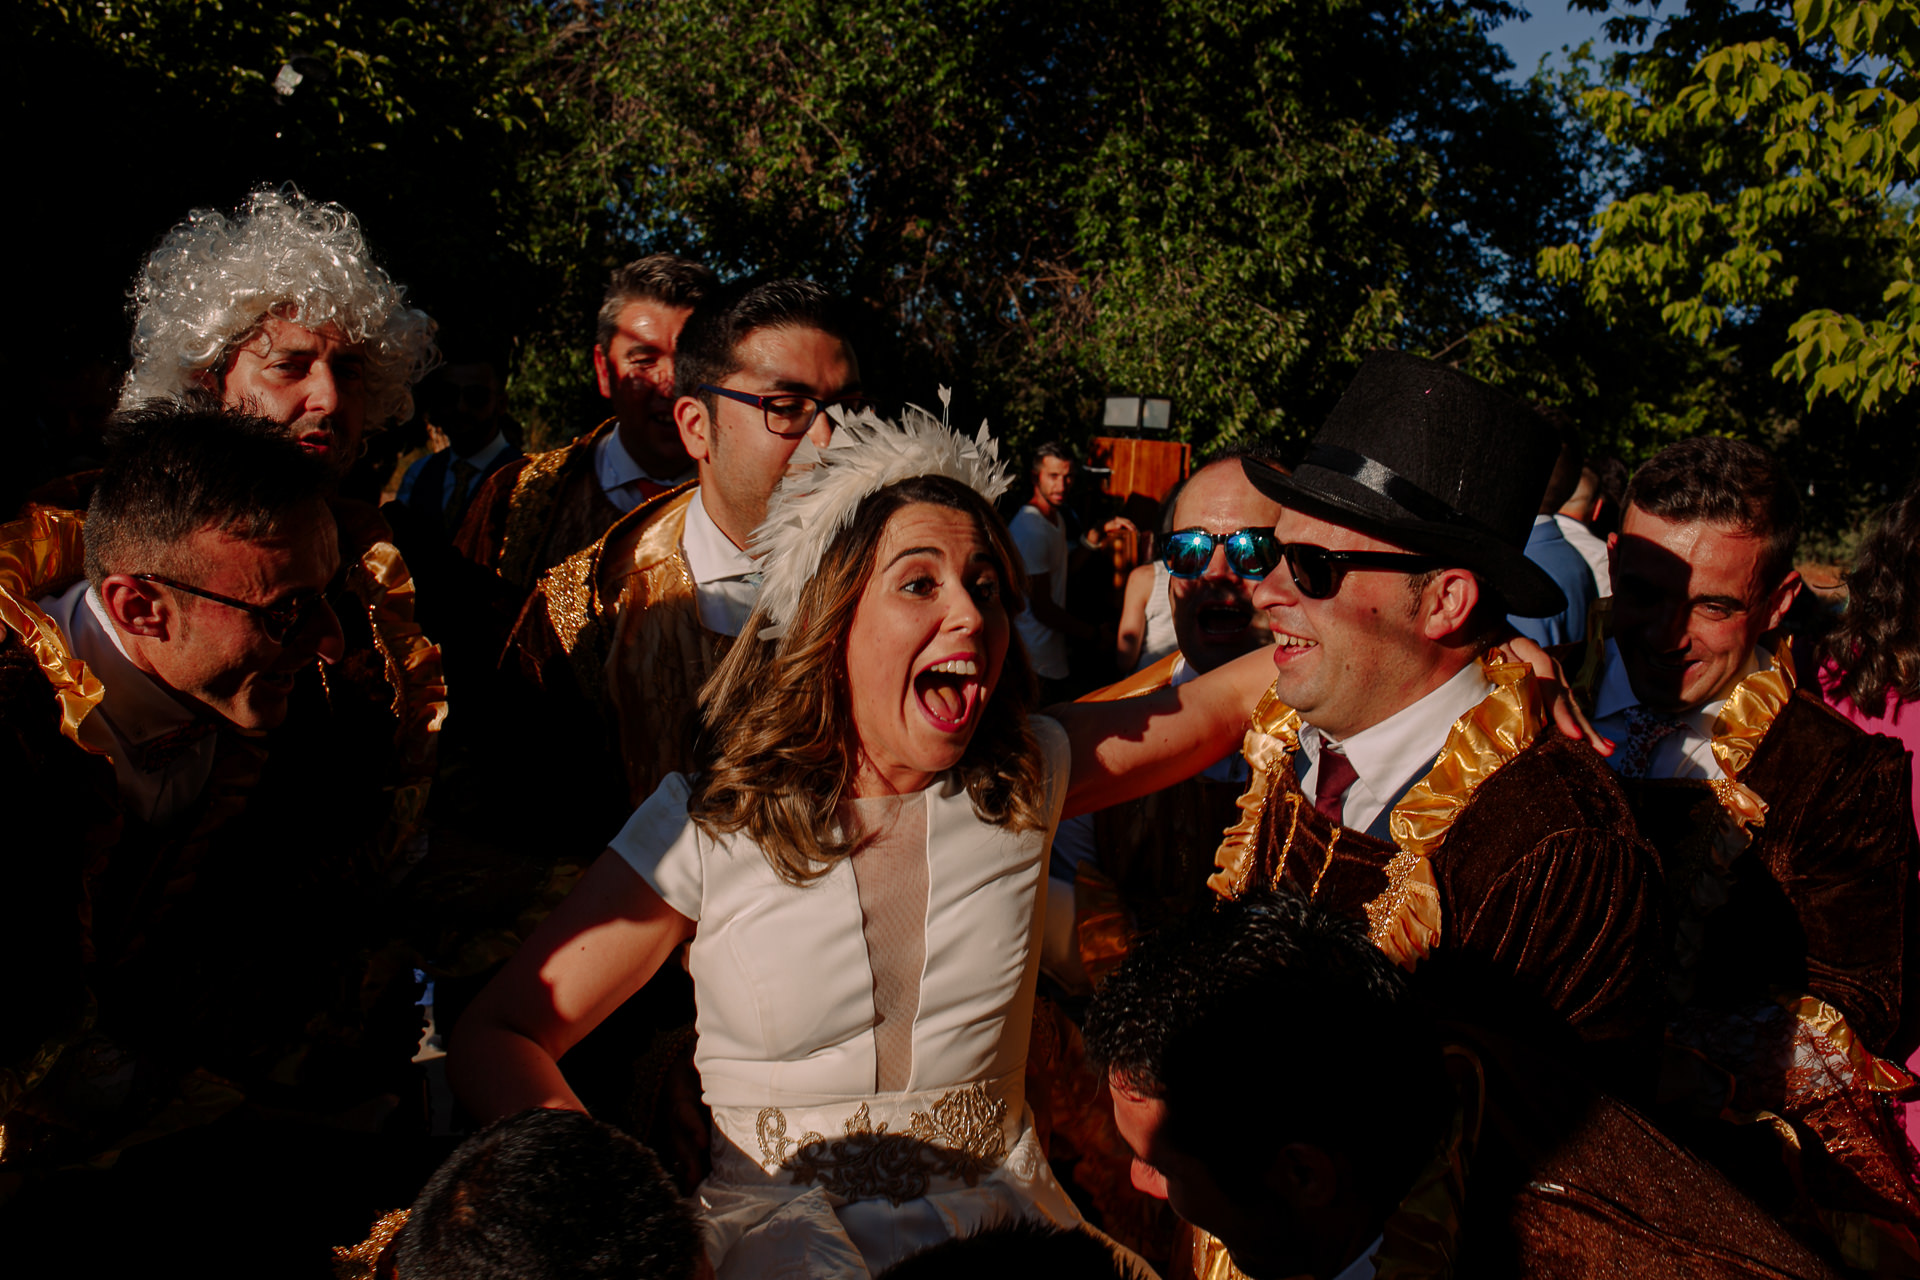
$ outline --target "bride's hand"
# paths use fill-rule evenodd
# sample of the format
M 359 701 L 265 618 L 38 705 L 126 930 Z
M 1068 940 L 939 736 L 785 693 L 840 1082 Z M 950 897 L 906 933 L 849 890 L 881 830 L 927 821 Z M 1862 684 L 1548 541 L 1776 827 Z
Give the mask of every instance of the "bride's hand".
M 1564 736 L 1576 740 L 1585 739 L 1601 756 L 1611 756 L 1615 745 L 1595 729 L 1570 692 L 1570 684 L 1560 663 L 1529 637 L 1514 633 L 1494 650 L 1505 661 L 1522 663 L 1533 670 L 1557 727 Z

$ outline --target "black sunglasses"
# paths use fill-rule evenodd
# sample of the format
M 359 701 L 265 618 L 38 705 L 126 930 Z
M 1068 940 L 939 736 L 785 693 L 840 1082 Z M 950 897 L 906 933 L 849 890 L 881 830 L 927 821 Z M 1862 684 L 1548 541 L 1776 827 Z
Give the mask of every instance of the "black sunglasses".
M 192 586 L 158 574 L 141 573 L 130 575 L 137 580 L 158 583 L 186 593 L 246 612 L 258 620 L 264 634 L 275 644 L 284 644 L 287 638 L 310 621 L 316 606 L 327 608 L 324 595 L 316 594 L 297 598 L 272 606 L 257 605 Z
M 1171 577 L 1197 578 L 1206 571 L 1216 545 L 1225 545 L 1227 563 L 1234 573 L 1245 579 L 1259 580 L 1278 565 L 1281 555 L 1281 545 L 1275 540 L 1272 527 L 1242 529 L 1229 534 L 1217 535 L 1201 530 L 1183 530 L 1166 535 L 1160 556 Z
M 867 397 L 858 393 L 825 399 L 798 393 L 753 394 L 711 384 L 701 384 L 698 391 L 716 395 L 758 408 L 762 411 L 766 427 L 772 433 L 783 438 L 792 439 L 807 435 L 821 414 L 831 407 L 840 406 L 855 414 L 868 405 Z
M 1308 543 L 1276 544 L 1281 557 L 1285 559 L 1297 590 L 1306 599 L 1327 600 L 1339 592 L 1345 573 L 1357 569 L 1390 570 L 1409 574 L 1445 567 L 1448 562 L 1431 557 L 1405 553 L 1356 550 L 1334 550 Z

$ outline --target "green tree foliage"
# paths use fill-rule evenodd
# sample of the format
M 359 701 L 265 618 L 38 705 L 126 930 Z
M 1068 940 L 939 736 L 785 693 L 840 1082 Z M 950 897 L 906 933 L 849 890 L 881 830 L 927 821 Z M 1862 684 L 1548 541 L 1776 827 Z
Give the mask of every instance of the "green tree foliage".
M 1723 5 L 1696 5 L 1664 27 L 1648 53 L 1631 59 L 1627 86 L 1595 89 L 1585 105 L 1611 138 L 1659 152 L 1685 152 L 1701 179 L 1689 189 L 1668 183 L 1626 196 L 1601 212 L 1589 257 L 1568 245 L 1542 255 L 1548 270 L 1586 283 L 1588 297 L 1605 312 L 1616 301 L 1652 297 L 1673 331 L 1705 342 L 1727 322 L 1729 310 L 1794 298 L 1802 283 L 1800 249 L 1836 239 L 1853 239 L 1870 262 L 1895 264 L 1872 309 L 1847 314 L 1828 305 L 1807 310 L 1788 329 L 1792 346 L 1772 371 L 1802 385 L 1809 404 L 1832 393 L 1863 413 L 1911 391 L 1920 355 L 1920 304 L 1914 293 L 1914 259 L 1920 247 L 1912 203 L 1896 195 L 1920 174 L 1920 5 L 1910 0 L 1796 0 L 1792 8 L 1738 12 Z
M 723 269 L 803 273 L 836 283 L 867 305 L 877 331 L 870 373 L 919 398 L 941 380 L 961 388 L 960 412 L 988 411 L 1015 437 L 1087 431 L 1095 397 L 1108 387 L 1173 394 L 1184 434 L 1202 445 L 1249 433 L 1307 434 L 1366 348 L 1402 344 L 1459 355 L 1540 287 L 1527 267 L 1544 236 L 1569 232 L 1584 211 L 1544 93 L 1498 80 L 1504 61 L 1462 8 L 1428 3 L 1383 8 L 1346 2 L 1128 5 L 1090 0 L 1035 6 L 980 0 L 933 7 L 893 0 L 850 6 L 787 1 L 692 0 L 669 7 L 603 6 L 546 48 L 541 95 L 570 118 L 579 145 L 551 171 L 585 206 L 598 198 L 633 249 L 682 249 Z

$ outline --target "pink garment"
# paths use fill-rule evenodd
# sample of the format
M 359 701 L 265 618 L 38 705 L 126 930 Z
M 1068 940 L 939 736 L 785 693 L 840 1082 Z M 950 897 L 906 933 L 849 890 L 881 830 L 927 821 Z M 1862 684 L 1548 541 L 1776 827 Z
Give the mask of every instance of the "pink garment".
M 1829 705 L 1866 731 L 1897 739 L 1908 749 L 1913 773 L 1913 800 L 1916 827 L 1920 829 L 1920 703 L 1898 701 L 1890 692 L 1881 716 L 1868 716 L 1846 698 L 1837 694 L 1840 670 L 1831 660 L 1822 664 L 1819 675 L 1822 692 Z M 1908 1104 L 1905 1123 L 1910 1141 L 1920 1148 L 1920 1104 Z M 1906 1063 L 1909 1071 L 1920 1076 L 1920 1050 L 1916 1052 Z

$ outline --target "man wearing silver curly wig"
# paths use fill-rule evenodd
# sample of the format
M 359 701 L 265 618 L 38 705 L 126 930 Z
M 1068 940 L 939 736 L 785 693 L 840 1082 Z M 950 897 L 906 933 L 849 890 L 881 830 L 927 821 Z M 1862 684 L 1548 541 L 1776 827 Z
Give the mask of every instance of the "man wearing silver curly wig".
M 356 217 L 339 205 L 310 200 L 291 186 L 253 192 L 234 216 L 199 208 L 169 230 L 144 264 L 134 286 L 133 365 L 122 390 L 121 407 L 201 391 L 287 427 L 302 446 L 323 458 L 336 475 L 344 475 L 359 454 L 365 430 L 413 415 L 412 388 L 436 363 L 432 322 L 423 311 L 405 306 L 405 290 L 373 261 Z

